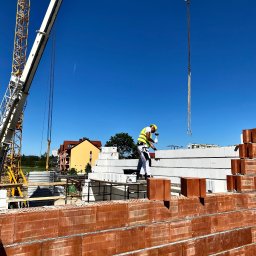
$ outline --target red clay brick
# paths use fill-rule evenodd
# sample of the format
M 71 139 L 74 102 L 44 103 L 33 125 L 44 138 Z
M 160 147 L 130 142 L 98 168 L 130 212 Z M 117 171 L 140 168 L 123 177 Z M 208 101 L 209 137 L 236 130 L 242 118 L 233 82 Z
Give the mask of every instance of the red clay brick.
M 96 230 L 108 229 L 118 227 L 124 227 L 128 225 L 128 208 L 127 203 L 122 203 L 114 204 L 116 203 L 112 203 L 110 204 L 97 206 L 96 219 Z
M 195 251 L 196 255 L 204 256 L 208 256 L 209 254 L 209 250 L 207 242 L 207 238 L 199 238 L 201 239 L 196 239 L 194 242 Z
M 217 214 L 210 217 L 211 219 L 211 233 L 219 232 L 224 231 L 228 229 L 228 224 L 227 220 L 228 221 L 227 217 L 228 215 L 224 213 L 220 214 Z
M 116 232 L 112 231 L 114 232 L 96 233 L 98 234 L 87 235 L 82 238 L 82 256 L 92 256 L 90 255 L 105 256 L 112 255 L 116 253 Z
M 14 241 L 15 219 L 15 215 L 7 214 L 3 214 L 5 215 L 0 215 L 0 234 L 1 234 L 0 238 L 2 243 L 5 244 L 12 244 Z
M 211 217 L 207 216 L 201 216 L 203 217 L 198 217 L 194 218 L 191 220 L 192 228 L 192 236 L 195 237 L 210 234 L 211 232 Z
M 235 175 L 241 173 L 241 159 L 231 159 L 231 169 L 232 175 Z
M 82 255 L 82 238 L 80 237 L 74 237 L 70 238 L 67 238 L 59 239 L 51 241 L 43 242 L 42 247 L 42 252 L 41 256 L 56 256 L 60 255 L 73 256 L 73 255 L 80 256 Z
M 30 241 L 47 238 L 53 238 L 58 236 L 58 227 L 59 215 L 59 211 L 49 210 L 51 211 L 32 212 L 28 212 L 18 213 L 16 216 L 15 223 L 14 242 Z
M 252 130 L 248 129 L 250 130 L 244 130 L 242 131 L 243 137 L 243 143 L 248 143 L 252 142 Z
M 183 256 L 182 248 L 182 244 L 175 244 L 173 245 L 165 246 L 161 248 L 158 249 L 158 254 L 159 256 L 163 255 L 176 256 Z
M 145 227 L 145 246 L 146 248 L 163 244 L 168 244 L 170 239 L 170 227 L 169 223 L 161 223 L 163 224 L 158 224 L 150 225 Z
M 170 180 L 165 179 L 151 178 L 147 180 L 147 189 L 148 199 L 151 200 L 161 200 L 166 201 L 170 200 L 170 193 L 171 193 L 170 189 L 171 183 L 170 185 Z
M 193 241 L 188 241 L 190 242 L 186 242 L 182 244 L 182 256 L 198 256 L 198 254 L 196 254 L 195 246 L 195 242 Z
M 174 242 L 180 240 L 188 239 L 192 237 L 192 225 L 190 220 L 181 220 L 183 221 L 179 221 L 171 222 L 170 225 L 170 242 Z
M 149 202 L 145 202 L 145 201 L 143 202 L 132 202 L 128 204 L 128 225 L 132 225 L 149 223 L 152 219 L 151 212 L 150 207 L 151 209 L 151 203 Z
M 245 256 L 255 256 L 256 254 L 256 243 L 253 244 L 245 247 Z
M 252 159 L 241 159 L 241 174 L 246 175 L 256 175 L 256 160 Z
M 251 129 L 251 131 L 252 143 L 256 143 L 256 129 Z
M 187 197 L 191 197 L 198 196 L 200 195 L 200 191 L 199 180 L 198 178 L 181 177 L 181 194 Z
M 234 180 L 234 176 L 232 175 L 227 175 L 227 179 L 226 177 L 227 181 L 227 190 L 229 191 L 233 191 L 235 188 Z
M 251 231 L 252 233 L 252 242 L 255 243 L 256 243 L 256 227 L 253 227 Z
M 236 190 L 239 192 L 248 192 L 253 191 L 255 190 L 254 177 L 250 176 L 243 176 L 239 175 L 241 176 L 235 176 L 237 184 Z
M 240 194 L 236 193 L 238 194 L 233 194 L 233 196 L 235 203 L 235 209 L 244 209 L 248 207 L 248 202 L 247 202 L 248 200 L 246 194 L 242 194 L 238 193 Z
M 204 205 L 201 204 L 199 198 L 195 197 L 191 198 L 187 198 L 181 197 L 183 198 L 179 198 L 178 202 L 179 216 L 180 218 L 184 217 L 193 216 L 197 216 L 205 212 L 206 209 L 205 209 Z
M 249 145 L 251 144 L 246 143 L 244 144 L 240 144 L 239 147 L 239 157 L 242 158 L 248 158 L 249 156 Z
M 199 181 L 199 197 L 204 198 L 206 197 L 206 179 L 204 178 L 200 178 Z
M 171 215 L 169 209 L 164 206 L 164 202 L 162 201 L 151 201 L 150 204 L 151 204 L 150 211 L 151 220 L 154 222 L 157 221 L 162 221 L 167 220 L 171 218 Z
M 235 209 L 235 200 L 233 196 L 234 195 L 223 194 L 219 194 L 221 195 L 216 195 L 217 205 L 217 212 L 220 212 L 231 211 Z
M 150 200 L 152 200 L 156 198 L 156 184 L 155 179 L 151 178 L 150 178 L 148 179 L 147 180 L 147 198 Z
M 116 232 L 116 253 L 128 252 L 134 250 L 145 248 L 145 228 L 143 227 L 133 227 L 135 228 L 130 228 Z
M 166 179 L 165 181 L 164 179 L 164 201 L 169 201 L 171 198 L 171 181 Z
M 32 244 L 21 245 L 17 245 L 13 247 L 11 247 L 5 248 L 5 251 L 6 255 L 11 256 L 11 255 L 20 256 L 32 256 L 41 255 L 41 251 L 42 244 L 40 243 L 34 243 Z
M 207 214 L 216 213 L 218 210 L 218 205 L 217 198 L 215 194 L 208 194 L 206 198 L 204 200 L 204 204 L 205 210 Z
M 177 195 L 176 197 L 172 196 L 170 202 L 170 206 L 169 210 L 172 218 L 174 219 L 178 217 L 179 215 L 179 209 L 178 204 L 179 198 Z
M 155 249 L 151 249 L 145 250 L 138 252 L 129 254 L 125 254 L 127 255 L 130 256 L 128 255 L 137 256 L 160 256 L 159 252 L 158 254 L 158 250 L 156 247 Z
M 249 158 L 254 159 L 252 158 L 256 158 L 256 143 L 252 143 L 248 144 L 248 154 Z
M 66 209 L 60 210 L 59 225 L 59 236 L 63 236 L 67 235 L 83 233 L 93 231 L 95 230 L 96 218 L 96 208 L 95 206 L 91 206 L 89 207 L 83 207 L 71 209 Z
M 252 209 L 252 208 L 256 208 L 256 194 L 255 192 L 253 193 L 247 193 L 245 196 L 247 200 L 247 208 Z

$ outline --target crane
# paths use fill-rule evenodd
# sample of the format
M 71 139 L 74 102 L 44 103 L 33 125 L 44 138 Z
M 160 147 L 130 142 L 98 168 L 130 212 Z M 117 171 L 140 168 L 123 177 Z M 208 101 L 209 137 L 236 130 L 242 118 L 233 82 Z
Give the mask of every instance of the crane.
M 21 129 L 20 124 L 22 124 L 22 119 L 21 121 L 23 111 L 30 88 L 35 74 L 42 56 L 51 31 L 61 5 L 62 0 L 51 0 L 40 28 L 38 31 L 33 45 L 28 58 L 26 62 L 20 60 L 21 65 L 16 65 L 16 59 L 13 63 L 13 71 L 11 75 L 10 81 L 0 105 L 0 169 L 2 174 L 3 167 L 7 153 L 11 146 L 16 129 Z M 25 2 L 29 4 L 29 1 L 21 0 L 17 4 L 22 3 L 24 8 Z M 23 54 L 19 54 L 16 56 L 24 56 L 24 51 Z M 17 48 L 18 52 L 20 49 L 18 46 Z M 14 66 L 18 68 L 14 70 Z
M 17 0 L 16 22 L 14 44 L 13 56 L 12 63 L 12 71 L 11 73 L 20 78 L 25 66 L 26 61 L 26 57 L 28 36 L 28 30 L 30 11 L 30 0 Z M 21 153 L 22 137 L 23 115 L 23 111 L 20 116 L 14 132 L 10 146 L 5 161 L 5 168 L 7 171 L 11 183 L 17 183 L 19 180 L 20 175 L 24 183 L 27 183 L 24 175 L 21 168 Z M 8 87 L 9 95 L 13 89 L 13 85 L 10 83 Z M 20 196 L 23 196 L 21 189 L 17 187 L 18 192 Z M 15 190 L 13 187 L 12 191 L 12 195 L 15 196 Z

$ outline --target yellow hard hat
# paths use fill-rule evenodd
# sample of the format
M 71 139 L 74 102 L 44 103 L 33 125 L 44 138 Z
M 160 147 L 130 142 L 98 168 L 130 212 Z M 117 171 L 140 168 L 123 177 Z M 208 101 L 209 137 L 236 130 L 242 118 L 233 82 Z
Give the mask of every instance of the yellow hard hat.
M 150 127 L 154 127 L 156 131 L 158 128 L 156 124 L 151 124 Z

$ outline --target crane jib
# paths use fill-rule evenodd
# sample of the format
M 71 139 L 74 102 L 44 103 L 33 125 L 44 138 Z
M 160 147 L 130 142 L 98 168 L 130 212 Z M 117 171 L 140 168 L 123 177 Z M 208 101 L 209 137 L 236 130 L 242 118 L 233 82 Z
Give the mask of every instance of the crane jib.
M 42 56 L 52 28 L 60 8 L 62 0 L 51 0 L 40 28 L 38 32 L 26 63 L 22 75 L 15 82 L 11 81 L 10 82 L 7 89 L 0 106 L 0 165 L 1 167 L 4 160 L 5 153 L 8 148 L 11 139 L 20 116 L 23 110 L 29 91 L 31 84 Z

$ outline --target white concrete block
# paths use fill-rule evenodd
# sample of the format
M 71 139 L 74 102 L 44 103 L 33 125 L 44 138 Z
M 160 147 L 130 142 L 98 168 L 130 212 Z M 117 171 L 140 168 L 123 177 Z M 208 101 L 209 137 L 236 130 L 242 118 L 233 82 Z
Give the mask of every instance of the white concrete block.
M 94 173 L 116 173 L 123 174 L 124 172 L 123 167 L 117 167 L 101 166 L 94 166 L 92 169 Z
M 100 153 L 98 159 L 103 159 L 105 160 L 110 159 L 114 159 L 112 160 L 116 159 L 115 160 L 119 159 L 119 153 L 117 152 L 113 152 L 115 153 Z
M 138 163 L 139 160 L 137 159 L 117 159 L 119 160 L 111 159 L 106 160 L 104 159 L 99 159 L 96 161 L 96 165 L 99 166 L 116 166 L 130 168 L 137 167 Z
M 116 153 L 117 151 L 117 147 L 102 147 L 101 150 L 102 153 Z
M 222 179 L 226 180 L 226 175 L 231 175 L 231 170 L 229 169 L 203 169 L 197 168 L 199 169 L 193 168 L 168 168 L 152 167 L 151 170 L 153 176 L 157 176 L 174 177 L 196 177 L 201 178 L 218 179 Z
M 8 209 L 8 207 L 7 200 L 5 199 L 0 199 L 0 209 Z M 6 208 L 6 206 L 7 206 L 7 207 Z
M 155 157 L 158 158 L 205 158 L 219 157 L 223 158 L 225 157 L 234 158 L 238 158 L 239 156 L 239 152 L 235 150 L 235 146 L 231 146 L 233 147 L 227 147 L 209 148 L 201 149 L 203 148 L 195 149 L 188 149 L 168 150 L 157 150 L 155 153 Z
M 212 180 L 210 181 L 211 185 L 209 186 L 210 187 L 206 186 L 207 191 L 210 190 L 214 193 L 218 193 L 227 192 L 227 185 L 226 180 Z M 209 185 L 208 181 L 207 184 Z
M 231 168 L 231 158 L 192 158 L 190 159 L 157 159 L 159 160 L 152 159 L 152 166 L 157 167 L 171 167 L 176 168 L 174 167 L 185 168 L 209 168 L 207 169 L 216 168 L 222 168 L 224 169 Z
M 7 197 L 7 190 L 3 189 L 1 189 L 0 192 L 0 199 L 6 199 Z

